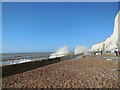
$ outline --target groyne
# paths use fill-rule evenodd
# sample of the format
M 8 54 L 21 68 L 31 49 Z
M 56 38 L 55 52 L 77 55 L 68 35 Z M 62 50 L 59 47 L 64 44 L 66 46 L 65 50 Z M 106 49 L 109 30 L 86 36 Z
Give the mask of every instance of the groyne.
M 47 65 L 56 63 L 71 59 L 78 57 L 80 55 L 66 55 L 68 56 L 54 58 L 41 60 L 42 61 L 35 61 L 29 62 L 18 64 L 4 66 L 0 67 L 2 70 L 2 77 L 10 76 L 16 74 L 24 72 L 30 70 L 40 67 Z

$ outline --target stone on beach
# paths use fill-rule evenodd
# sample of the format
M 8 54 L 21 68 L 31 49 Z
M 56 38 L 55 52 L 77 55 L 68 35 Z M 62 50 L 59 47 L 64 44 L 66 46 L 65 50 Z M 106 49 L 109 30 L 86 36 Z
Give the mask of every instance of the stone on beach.
M 21 73 L 15 75 L 9 76 L 3 78 L 3 88 L 117 88 L 118 82 L 118 71 L 112 69 L 118 68 L 117 67 L 117 65 L 115 61 L 108 61 L 98 57 L 100 56 L 94 56 L 96 57 L 90 56 L 86 56 L 82 58 L 77 60 L 67 61 L 62 62 L 41 67 L 31 70 Z

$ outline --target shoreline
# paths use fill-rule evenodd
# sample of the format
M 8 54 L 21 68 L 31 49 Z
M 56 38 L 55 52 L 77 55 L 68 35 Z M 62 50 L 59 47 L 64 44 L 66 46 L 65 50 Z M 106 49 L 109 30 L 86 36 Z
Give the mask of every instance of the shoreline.
M 67 55 L 69 56 L 60 57 L 44 59 L 32 61 L 19 63 L 17 64 L 13 64 L 2 66 L 0 67 L 2 70 L 2 76 L 4 77 L 16 74 L 22 73 L 27 71 L 30 70 L 44 66 L 51 64 L 62 62 L 66 61 L 73 60 L 79 57 L 79 58 L 83 56 L 81 55 L 77 55 L 71 56 Z
M 105 60 L 101 58 L 98 58 L 98 56 L 91 56 L 87 55 L 79 59 L 73 60 L 52 64 L 46 66 L 40 67 L 21 73 L 18 74 L 5 77 L 1 78 L 3 79 L 3 88 L 118 88 L 118 71 L 112 69 L 117 69 L 118 67 L 118 66 L 115 61 L 111 61 Z

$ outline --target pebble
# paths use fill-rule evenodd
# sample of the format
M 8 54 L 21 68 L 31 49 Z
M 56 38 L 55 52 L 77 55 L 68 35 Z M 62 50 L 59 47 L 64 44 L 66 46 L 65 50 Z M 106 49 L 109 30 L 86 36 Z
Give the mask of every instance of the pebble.
M 36 88 L 72 88 L 104 88 L 118 88 L 117 86 L 118 78 L 118 74 L 117 76 L 118 71 L 112 70 L 109 69 L 114 68 L 112 69 L 117 68 L 117 64 L 112 61 L 109 61 L 97 58 L 97 56 L 93 57 L 89 56 L 84 56 L 83 60 L 75 60 L 67 61 L 50 65 L 41 67 L 36 69 L 27 71 L 23 73 L 6 77 L 2 78 L 3 80 L 3 88 L 31 88 L 29 87 Z

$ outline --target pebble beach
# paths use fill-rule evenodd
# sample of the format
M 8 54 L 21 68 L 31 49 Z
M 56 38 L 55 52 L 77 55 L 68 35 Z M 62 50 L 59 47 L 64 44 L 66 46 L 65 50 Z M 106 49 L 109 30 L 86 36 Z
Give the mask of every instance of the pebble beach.
M 79 59 L 67 61 L 57 63 L 48 65 L 24 72 L 2 78 L 2 87 L 5 88 L 118 88 L 118 71 L 119 73 L 118 66 L 118 62 L 114 60 L 107 60 L 99 56 L 92 56 L 86 55 Z

